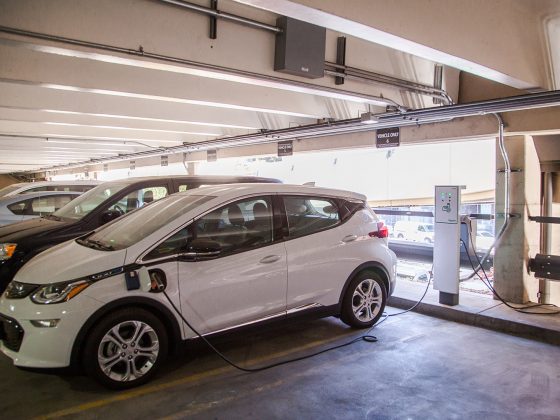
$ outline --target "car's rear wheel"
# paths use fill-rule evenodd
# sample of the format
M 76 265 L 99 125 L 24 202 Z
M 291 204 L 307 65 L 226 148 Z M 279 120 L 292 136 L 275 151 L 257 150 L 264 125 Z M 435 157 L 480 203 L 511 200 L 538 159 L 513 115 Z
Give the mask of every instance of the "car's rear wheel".
M 386 304 L 387 297 L 387 293 L 385 285 L 380 275 L 373 271 L 363 271 L 357 275 L 351 280 L 342 302 L 341 315 L 341 320 L 352 327 L 361 328 L 368 328 L 375 324 L 381 317 Z
M 155 315 L 141 308 L 129 308 L 114 312 L 102 319 L 92 330 L 87 339 L 83 355 L 84 366 L 87 373 L 104 385 L 113 389 L 126 389 L 145 383 L 153 377 L 166 357 L 168 344 L 167 334 L 164 325 Z

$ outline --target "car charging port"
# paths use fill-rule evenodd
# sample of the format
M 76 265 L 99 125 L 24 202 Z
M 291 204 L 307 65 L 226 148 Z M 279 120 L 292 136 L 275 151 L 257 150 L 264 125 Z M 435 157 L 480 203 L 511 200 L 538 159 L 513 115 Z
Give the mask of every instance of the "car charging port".
M 161 293 L 166 289 L 167 285 L 167 281 L 165 273 L 159 269 L 155 269 L 153 270 L 149 270 L 149 274 L 151 283 L 150 293 Z

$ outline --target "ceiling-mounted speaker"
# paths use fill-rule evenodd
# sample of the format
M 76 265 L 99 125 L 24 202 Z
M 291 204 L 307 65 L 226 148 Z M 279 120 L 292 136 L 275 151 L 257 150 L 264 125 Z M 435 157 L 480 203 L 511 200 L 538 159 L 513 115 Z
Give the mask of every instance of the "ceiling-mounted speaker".
M 281 17 L 277 19 L 277 26 L 283 30 L 276 35 L 275 57 L 274 70 L 298 76 L 309 78 L 319 78 L 324 76 L 325 50 L 326 29 L 312 24 L 287 17 Z

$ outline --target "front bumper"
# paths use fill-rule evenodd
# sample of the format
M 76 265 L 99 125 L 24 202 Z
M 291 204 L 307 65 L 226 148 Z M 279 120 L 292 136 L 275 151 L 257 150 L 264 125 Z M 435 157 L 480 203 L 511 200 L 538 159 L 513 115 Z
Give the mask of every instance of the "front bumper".
M 23 367 L 46 368 L 53 368 L 66 367 L 70 365 L 72 349 L 79 331 L 86 321 L 99 307 L 99 302 L 86 296 L 80 296 L 66 303 L 47 305 L 36 305 L 28 297 L 23 299 L 6 299 L 3 295 L 0 299 L 0 317 L 3 333 L 0 339 L 0 350 L 13 360 L 14 365 Z M 60 319 L 58 326 L 47 328 L 34 326 L 31 322 L 32 320 Z

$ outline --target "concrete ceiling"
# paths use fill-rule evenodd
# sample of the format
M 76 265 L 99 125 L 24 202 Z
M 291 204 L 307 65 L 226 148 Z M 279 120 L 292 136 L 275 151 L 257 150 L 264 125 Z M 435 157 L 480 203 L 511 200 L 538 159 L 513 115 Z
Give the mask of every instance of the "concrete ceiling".
M 431 97 L 408 93 L 389 87 L 350 80 L 337 87 L 332 76 L 311 80 L 273 72 L 275 34 L 219 19 L 216 40 L 208 38 L 209 17 L 152 0 L 49 0 L 0 0 L 0 26 L 163 55 L 191 61 L 180 63 L 18 35 L 0 31 L 0 173 L 26 171 L 97 158 L 254 132 L 314 123 L 318 120 L 355 118 L 365 111 L 383 112 L 385 105 L 375 98 L 383 97 L 410 108 L 434 107 Z M 557 45 L 547 41 L 545 30 L 557 30 L 550 16 L 560 16 L 560 5 L 553 1 L 528 2 L 516 0 L 462 2 L 458 1 L 323 1 L 245 0 L 234 2 L 220 1 L 219 9 L 272 25 L 279 15 L 293 16 L 327 28 L 326 61 L 336 62 L 336 37 L 347 35 L 346 65 L 427 85 L 432 84 L 435 63 L 445 63 L 445 87 L 456 100 L 460 69 L 519 89 L 540 90 L 554 87 L 553 54 Z M 501 26 L 492 28 L 499 19 Z

